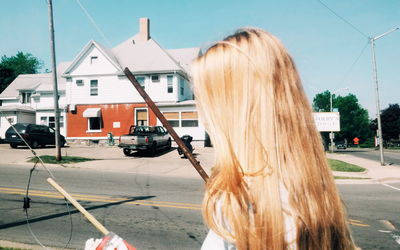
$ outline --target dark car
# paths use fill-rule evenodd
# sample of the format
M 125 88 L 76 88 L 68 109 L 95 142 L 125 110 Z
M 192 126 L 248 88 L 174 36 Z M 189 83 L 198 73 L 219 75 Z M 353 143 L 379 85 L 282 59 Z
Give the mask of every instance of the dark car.
M 14 131 L 16 130 L 17 130 L 27 143 L 33 148 L 37 148 L 38 146 L 55 145 L 55 131 L 53 128 L 43 125 L 32 124 L 26 123 L 18 123 L 14 125 L 14 130 L 12 126 L 8 128 L 5 134 L 5 142 L 10 144 L 11 148 L 17 148 L 18 145 L 25 145 L 25 144 L 18 134 Z M 64 146 L 66 141 L 64 136 L 60 135 L 60 146 Z
M 346 149 L 347 147 L 345 143 L 343 142 L 340 142 L 336 143 L 336 148 L 339 149 Z

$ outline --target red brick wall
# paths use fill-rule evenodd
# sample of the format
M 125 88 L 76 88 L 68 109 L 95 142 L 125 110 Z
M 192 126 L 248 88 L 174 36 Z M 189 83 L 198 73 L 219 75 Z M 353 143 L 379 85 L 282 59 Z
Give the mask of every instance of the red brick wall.
M 112 132 L 114 136 L 119 136 L 128 133 L 130 126 L 134 124 L 134 112 L 135 108 L 140 108 L 147 107 L 147 105 L 143 103 L 137 104 L 104 104 L 82 105 L 76 105 L 76 111 L 74 112 L 68 111 L 67 116 L 67 137 L 106 137 L 108 132 Z M 88 118 L 83 117 L 83 112 L 88 108 L 101 108 L 102 126 L 101 132 L 87 132 L 88 128 Z M 148 107 L 149 125 L 155 127 L 157 119 L 154 113 Z M 113 122 L 120 122 L 120 128 L 113 128 Z

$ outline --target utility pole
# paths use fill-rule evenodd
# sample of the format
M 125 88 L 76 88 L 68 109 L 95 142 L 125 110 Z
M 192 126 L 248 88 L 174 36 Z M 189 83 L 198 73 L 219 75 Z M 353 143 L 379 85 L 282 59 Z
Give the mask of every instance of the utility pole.
M 341 88 L 333 91 L 331 92 L 330 93 L 330 112 L 333 112 L 333 95 L 337 92 L 343 90 L 348 90 L 348 89 L 346 86 L 345 88 Z M 330 146 L 330 150 L 332 154 L 334 150 L 333 140 L 334 138 L 334 134 L 333 131 L 331 131 L 329 136 L 330 138 L 331 145 Z
M 379 97 L 379 93 L 377 71 L 377 66 L 375 54 L 375 41 L 382 37 L 391 33 L 399 29 L 399 27 L 396 27 L 378 36 L 374 37 L 370 37 L 371 48 L 372 52 L 372 58 L 373 74 L 375 86 L 376 109 L 377 114 L 378 132 L 378 140 L 380 152 L 380 160 L 381 166 L 385 165 L 384 159 L 383 144 L 382 132 L 381 119 L 381 114 Z
M 52 67 L 53 87 L 54 108 L 55 120 L 55 131 L 56 153 L 56 160 L 59 161 L 61 160 L 60 135 L 60 125 L 59 118 L 60 118 L 58 102 L 59 96 L 58 92 L 57 75 L 56 66 L 55 45 L 54 32 L 53 15 L 52 0 L 48 0 L 49 23 L 50 42 L 51 52 Z

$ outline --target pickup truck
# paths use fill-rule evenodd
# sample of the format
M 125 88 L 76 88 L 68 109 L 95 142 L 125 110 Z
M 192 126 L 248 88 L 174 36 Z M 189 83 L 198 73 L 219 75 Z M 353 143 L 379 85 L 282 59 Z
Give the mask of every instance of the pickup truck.
M 123 153 L 127 156 L 132 156 L 135 151 L 149 151 L 153 155 L 155 155 L 156 151 L 161 148 L 170 149 L 171 147 L 171 139 L 167 131 L 164 127 L 160 126 L 130 126 L 129 134 L 120 136 L 119 141 L 118 147 L 123 148 Z

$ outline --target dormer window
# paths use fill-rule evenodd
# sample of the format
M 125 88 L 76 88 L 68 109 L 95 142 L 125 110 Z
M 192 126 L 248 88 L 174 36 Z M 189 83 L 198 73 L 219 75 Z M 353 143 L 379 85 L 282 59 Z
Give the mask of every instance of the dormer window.
M 93 64 L 97 62 L 98 57 L 96 56 L 91 56 L 90 59 L 91 64 Z
M 31 100 L 32 92 L 21 92 L 21 103 L 25 104 L 27 103 L 31 103 Z

